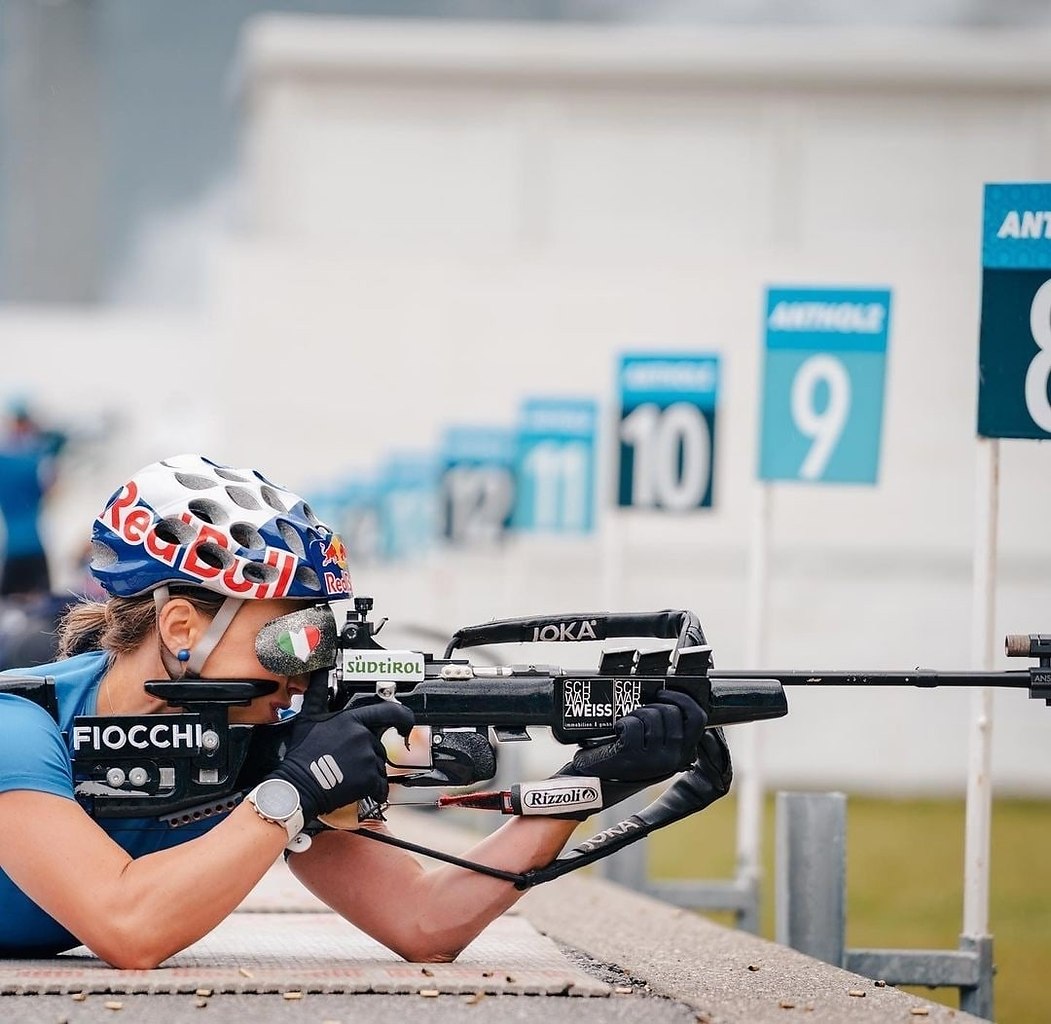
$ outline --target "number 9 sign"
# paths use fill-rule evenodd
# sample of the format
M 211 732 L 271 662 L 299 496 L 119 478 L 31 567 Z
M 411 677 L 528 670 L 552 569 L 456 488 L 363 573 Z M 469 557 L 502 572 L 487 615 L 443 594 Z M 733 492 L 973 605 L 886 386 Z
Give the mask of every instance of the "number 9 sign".
M 767 291 L 765 363 L 759 476 L 763 479 L 811 482 L 876 483 L 878 471 L 886 354 L 890 314 L 890 292 L 885 289 L 794 289 L 772 288 Z

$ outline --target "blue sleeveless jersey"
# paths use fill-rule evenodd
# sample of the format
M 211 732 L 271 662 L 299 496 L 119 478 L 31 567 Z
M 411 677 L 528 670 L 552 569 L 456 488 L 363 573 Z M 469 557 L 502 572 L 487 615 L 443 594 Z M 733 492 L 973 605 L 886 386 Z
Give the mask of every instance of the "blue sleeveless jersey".
M 42 452 L 31 450 L 27 451 L 0 451 L 0 513 L 3 517 L 6 529 L 5 547 L 9 557 L 44 553 L 44 546 L 38 530 L 38 522 L 45 489 L 41 480 L 41 461 L 44 456 Z
M 54 678 L 59 714 L 58 724 L 42 707 L 24 698 L 0 692 L 0 791 L 32 790 L 74 800 L 71 748 L 68 741 L 75 715 L 95 715 L 98 690 L 109 661 L 106 653 L 89 653 L 51 664 L 2 675 L 48 676 Z M 0 956 L 48 955 L 80 945 L 79 940 L 35 904 L 0 870 Z M 217 817 L 174 829 L 156 819 L 98 819 L 98 825 L 133 858 L 181 844 L 211 829 L 222 817 Z

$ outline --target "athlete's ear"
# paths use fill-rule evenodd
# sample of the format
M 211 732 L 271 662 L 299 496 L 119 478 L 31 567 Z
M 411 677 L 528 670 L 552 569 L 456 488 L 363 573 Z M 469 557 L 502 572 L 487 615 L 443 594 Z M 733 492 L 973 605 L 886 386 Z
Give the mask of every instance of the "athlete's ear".
M 176 597 L 166 603 L 160 611 L 158 618 L 158 635 L 163 645 L 174 654 L 181 649 L 192 649 L 203 630 L 202 621 L 203 615 L 190 601 Z

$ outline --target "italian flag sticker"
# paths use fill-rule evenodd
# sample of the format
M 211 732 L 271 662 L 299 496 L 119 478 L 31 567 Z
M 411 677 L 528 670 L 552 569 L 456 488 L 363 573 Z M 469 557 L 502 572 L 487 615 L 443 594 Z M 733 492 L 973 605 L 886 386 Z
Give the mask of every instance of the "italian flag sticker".
M 281 650 L 305 663 L 321 641 L 321 632 L 317 626 L 306 625 L 295 630 L 283 632 L 277 639 L 277 643 Z

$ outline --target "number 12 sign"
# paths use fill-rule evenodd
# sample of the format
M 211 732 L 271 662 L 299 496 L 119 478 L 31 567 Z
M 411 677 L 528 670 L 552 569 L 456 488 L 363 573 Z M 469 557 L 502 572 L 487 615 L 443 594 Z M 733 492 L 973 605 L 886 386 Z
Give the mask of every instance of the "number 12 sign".
M 767 291 L 766 320 L 766 347 L 759 475 L 761 479 L 875 484 L 878 472 L 886 357 L 890 315 L 890 292 L 886 289 L 845 289 L 771 288 Z

